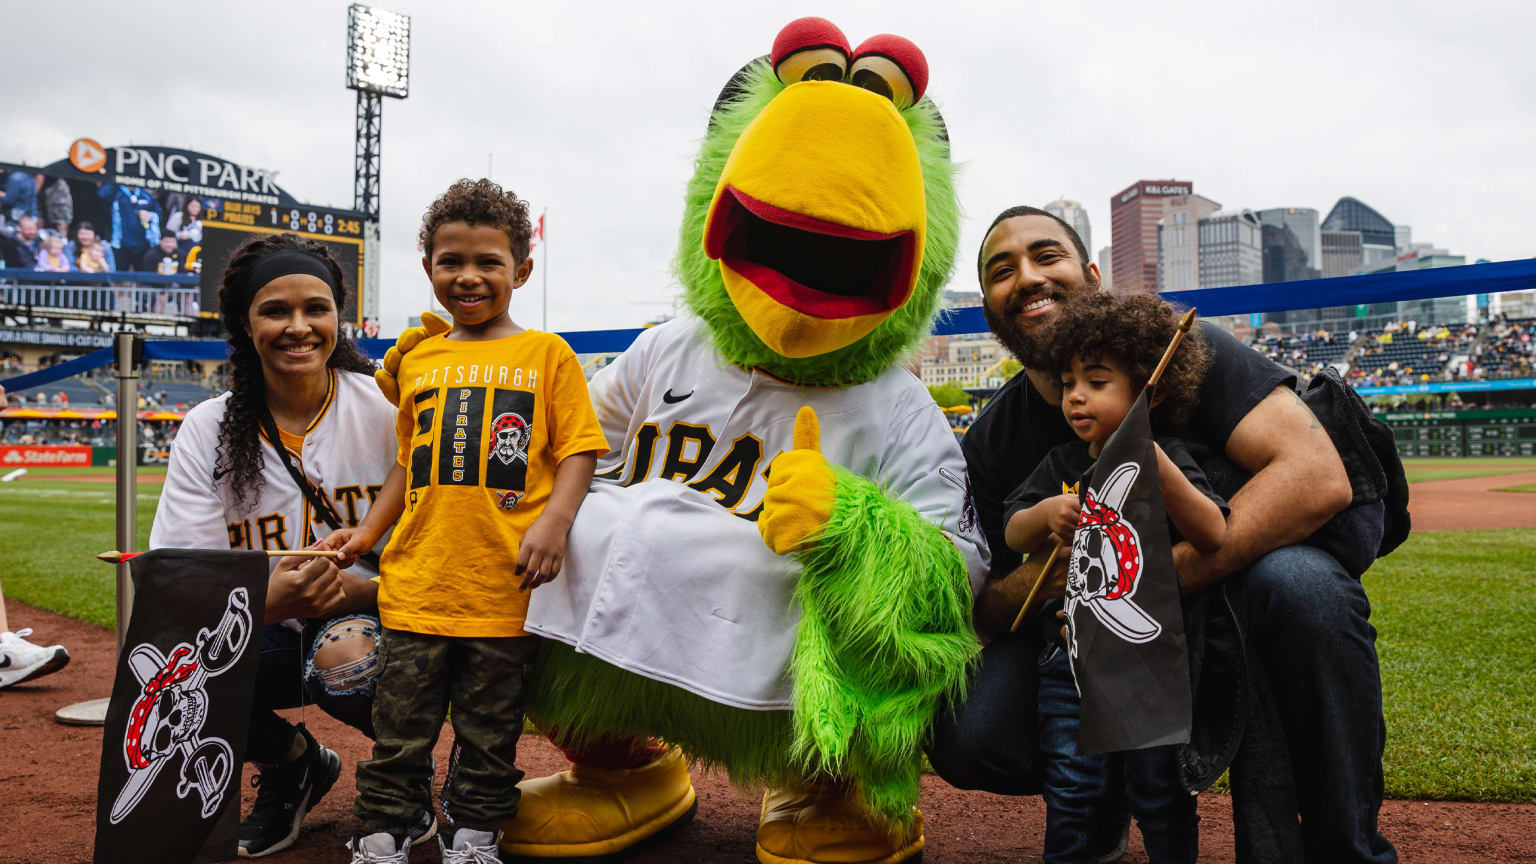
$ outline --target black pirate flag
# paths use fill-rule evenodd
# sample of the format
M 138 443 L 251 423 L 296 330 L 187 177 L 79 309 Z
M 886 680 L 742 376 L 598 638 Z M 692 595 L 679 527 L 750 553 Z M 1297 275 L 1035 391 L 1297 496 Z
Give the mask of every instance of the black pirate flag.
M 1065 603 L 1069 651 L 1081 701 L 1078 752 L 1088 754 L 1137 749 L 1189 741 L 1191 718 L 1191 691 L 1178 582 L 1174 570 L 1156 456 L 1150 432 L 1149 409 L 1151 386 L 1140 395 L 1081 483 L 1081 515 L 1073 538 Z
M 134 608 L 119 660 L 105 726 L 99 780 L 94 862 L 98 864 L 153 861 L 171 864 L 233 860 L 236 854 L 240 767 L 243 761 L 269 571 L 266 555 L 256 552 L 165 549 L 134 557 L 130 563 L 135 591 Z

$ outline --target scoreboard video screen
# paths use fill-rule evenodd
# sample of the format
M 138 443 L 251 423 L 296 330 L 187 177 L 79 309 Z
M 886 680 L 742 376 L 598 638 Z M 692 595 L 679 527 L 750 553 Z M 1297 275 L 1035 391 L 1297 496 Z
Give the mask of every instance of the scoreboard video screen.
M 365 216 L 357 211 L 301 203 L 276 183 L 273 171 L 246 166 L 204 153 L 160 146 L 105 147 L 86 137 L 70 143 L 67 157 L 40 168 L 0 161 L 0 180 L 15 186 L 25 177 L 36 187 L 35 215 L 41 229 L 60 232 L 74 241 L 83 227 L 92 230 L 113 253 L 111 266 L 94 265 L 103 275 L 101 291 L 111 291 L 132 281 L 111 277 L 131 271 L 182 276 L 196 274 L 196 302 L 146 303 L 135 306 L 179 311 L 161 317 L 183 318 L 192 330 L 214 331 L 219 314 L 218 291 L 223 272 L 233 251 L 254 234 L 294 232 L 324 244 L 341 265 L 350 295 L 339 319 L 345 325 L 367 331 L 366 317 L 377 301 L 364 296 Z M 103 305 L 88 303 L 89 282 L 76 282 L 88 289 L 78 293 L 82 317 L 100 316 Z M 152 282 L 145 291 L 186 292 L 187 284 Z M 176 253 L 161 255 L 156 249 L 167 234 L 176 237 Z
M 359 302 L 363 280 L 363 224 L 359 213 L 312 207 L 289 207 L 228 201 L 221 208 L 211 207 L 204 210 L 202 240 L 200 254 L 202 306 L 204 316 L 217 315 L 220 276 L 234 251 L 253 234 L 295 233 L 324 244 L 339 263 L 348 282 L 348 302 L 341 312 L 340 320 L 361 327 L 364 321 Z

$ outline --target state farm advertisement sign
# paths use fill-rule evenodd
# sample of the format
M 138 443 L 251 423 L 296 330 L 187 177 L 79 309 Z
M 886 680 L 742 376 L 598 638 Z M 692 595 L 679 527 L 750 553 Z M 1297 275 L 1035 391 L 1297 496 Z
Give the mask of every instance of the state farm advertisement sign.
M 0 467 L 63 466 L 91 466 L 92 450 L 90 446 L 0 446 Z

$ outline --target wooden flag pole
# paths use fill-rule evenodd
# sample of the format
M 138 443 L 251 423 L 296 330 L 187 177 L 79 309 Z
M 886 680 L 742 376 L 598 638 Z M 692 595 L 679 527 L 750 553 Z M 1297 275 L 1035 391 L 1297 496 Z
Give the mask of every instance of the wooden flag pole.
M 292 557 L 309 558 L 336 558 L 341 554 L 334 550 L 266 550 L 265 554 L 270 558 Z M 111 550 L 94 556 L 99 560 L 115 564 L 124 562 L 142 553 Z
M 1017 632 L 1025 620 L 1026 613 L 1035 597 L 1062 547 L 1063 543 L 1058 539 L 1034 583 L 1011 627 L 1009 632 Z
M 1196 308 L 1192 306 L 1180 320 L 1175 333 L 1165 352 L 1148 381 L 1148 386 L 1155 386 L 1159 380 L 1179 344 L 1192 325 L 1196 312 Z
M 1147 382 L 1147 386 L 1155 386 L 1166 368 L 1179 344 L 1192 325 L 1196 314 L 1196 307 L 1191 307 L 1179 321 L 1174 335 L 1158 364 Z M 1063 545 L 1062 541 L 1058 539 L 1044 566 L 1038 575 L 1009 632 L 1017 632 L 1025 619 L 1026 613 L 1043 582 L 1047 573 Z

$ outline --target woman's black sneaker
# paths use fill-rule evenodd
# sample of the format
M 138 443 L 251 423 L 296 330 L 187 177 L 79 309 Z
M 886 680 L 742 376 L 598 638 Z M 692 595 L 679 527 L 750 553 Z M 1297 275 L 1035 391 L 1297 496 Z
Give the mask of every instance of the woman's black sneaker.
M 239 827 L 238 856 L 245 858 L 261 857 L 288 848 L 297 838 L 304 815 L 318 803 L 332 786 L 339 775 L 341 763 L 337 753 L 319 745 L 302 725 L 296 727 L 308 744 L 303 754 L 292 762 L 278 765 L 263 765 L 252 783 L 259 790 L 252 811 Z

